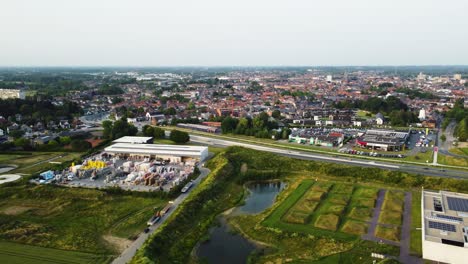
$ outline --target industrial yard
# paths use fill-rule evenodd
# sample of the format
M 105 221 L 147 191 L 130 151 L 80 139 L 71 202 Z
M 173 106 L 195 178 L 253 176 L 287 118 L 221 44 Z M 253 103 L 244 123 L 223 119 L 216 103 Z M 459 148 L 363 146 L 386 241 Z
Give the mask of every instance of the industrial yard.
M 184 182 L 194 173 L 199 162 L 205 160 L 208 155 L 208 151 L 207 147 L 195 146 L 184 146 L 166 145 L 146 144 L 151 140 L 143 137 L 125 137 L 114 141 L 113 145 L 107 147 L 104 151 L 84 159 L 81 164 L 71 164 L 71 166 L 61 171 L 48 171 L 42 172 L 38 178 L 32 180 L 33 183 L 46 184 L 52 183 L 65 186 L 93 188 L 119 187 L 126 190 L 139 191 L 168 191 Z

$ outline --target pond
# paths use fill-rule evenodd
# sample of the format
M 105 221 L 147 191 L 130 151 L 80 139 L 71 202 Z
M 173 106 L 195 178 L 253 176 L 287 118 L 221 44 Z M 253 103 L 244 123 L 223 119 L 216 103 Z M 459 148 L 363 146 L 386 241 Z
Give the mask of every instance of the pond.
M 239 234 L 234 234 L 230 232 L 230 228 L 226 222 L 225 218 L 220 218 L 220 225 L 210 229 L 210 236 L 209 240 L 200 244 L 197 249 L 197 256 L 203 261 L 210 263 L 216 263 L 231 264 L 246 263 L 249 255 L 257 248 L 254 244 Z M 232 214 L 254 214 L 259 213 L 270 207 L 274 202 L 276 197 L 285 186 L 284 182 L 265 182 L 261 183 L 254 183 L 247 185 L 249 194 L 245 201 L 245 204 L 235 209 Z
M 272 182 L 252 183 L 247 186 L 249 194 L 245 201 L 245 204 L 235 209 L 234 213 L 249 214 L 257 214 L 262 212 L 271 206 L 274 202 L 277 196 L 284 188 L 286 186 L 284 182 Z

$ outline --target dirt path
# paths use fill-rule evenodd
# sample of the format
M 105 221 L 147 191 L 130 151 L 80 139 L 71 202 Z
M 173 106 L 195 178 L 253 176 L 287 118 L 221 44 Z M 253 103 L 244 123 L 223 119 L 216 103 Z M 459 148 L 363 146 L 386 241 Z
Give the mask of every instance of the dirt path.
M 127 239 L 122 238 L 110 235 L 104 235 L 103 238 L 106 241 L 117 249 L 119 253 L 122 253 L 130 244 L 131 246 L 132 241 Z

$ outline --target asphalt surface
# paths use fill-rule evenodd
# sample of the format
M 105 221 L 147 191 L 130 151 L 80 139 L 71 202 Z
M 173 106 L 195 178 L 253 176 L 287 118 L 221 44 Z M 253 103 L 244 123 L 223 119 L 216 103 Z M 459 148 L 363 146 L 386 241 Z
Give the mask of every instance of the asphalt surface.
M 300 159 L 311 160 L 344 164 L 366 167 L 375 167 L 379 168 L 419 174 L 423 174 L 429 176 L 434 176 L 454 178 L 468 178 L 468 172 L 466 171 L 443 168 L 439 168 L 421 165 L 415 165 L 404 163 L 399 164 L 390 162 L 366 160 L 355 158 L 340 157 L 336 155 L 330 155 L 306 152 L 304 151 L 293 151 L 285 149 L 261 146 L 253 144 L 236 142 L 231 140 L 227 140 L 196 135 L 191 134 L 190 139 L 192 142 L 220 147 L 236 146 L 240 146 L 257 150 L 270 152 L 281 155 Z
M 201 181 L 203 179 L 209 174 L 210 170 L 206 168 L 200 167 L 200 174 L 194 182 L 194 187 L 190 188 L 188 192 L 180 194 L 173 202 L 172 208 L 170 210 L 167 214 L 163 216 L 159 222 L 150 227 L 150 231 L 147 233 L 143 233 L 145 232 L 140 233 L 138 237 L 118 258 L 114 259 L 113 264 L 125 264 L 129 262 L 134 256 L 137 251 L 151 235 L 156 230 L 166 221 L 183 201 L 187 198 L 189 194 Z
M 468 156 L 460 155 L 449 152 L 449 150 L 452 146 L 452 144 L 455 140 L 455 139 L 453 135 L 456 125 L 456 121 L 452 121 L 447 127 L 444 133 L 441 132 L 440 131 L 439 136 L 437 144 L 439 148 L 439 153 L 457 158 L 468 158 Z M 440 141 L 440 136 L 445 133 L 446 139 L 444 143 L 441 139 Z

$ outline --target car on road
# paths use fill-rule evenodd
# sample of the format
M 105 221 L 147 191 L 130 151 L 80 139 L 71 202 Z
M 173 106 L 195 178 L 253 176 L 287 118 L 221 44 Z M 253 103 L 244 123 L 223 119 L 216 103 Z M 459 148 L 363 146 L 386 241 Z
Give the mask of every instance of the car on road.
M 148 227 L 144 229 L 144 233 L 149 233 L 150 229 Z
M 186 193 L 193 185 L 194 183 L 192 179 L 191 181 L 186 184 L 182 189 L 181 191 L 182 193 Z

